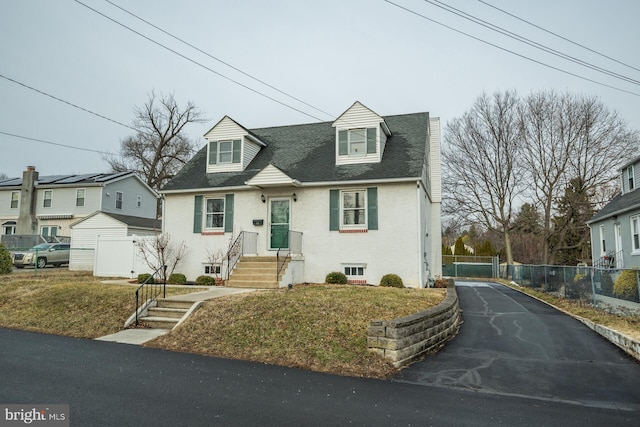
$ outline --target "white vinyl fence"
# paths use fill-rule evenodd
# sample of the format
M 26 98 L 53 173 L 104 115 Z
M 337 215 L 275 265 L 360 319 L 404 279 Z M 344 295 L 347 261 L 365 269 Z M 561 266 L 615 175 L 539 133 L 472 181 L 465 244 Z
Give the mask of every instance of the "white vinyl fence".
M 141 256 L 140 251 L 136 243 L 144 239 L 153 239 L 153 236 L 137 236 L 98 236 L 97 238 L 93 272 L 94 276 L 105 277 L 120 277 L 135 278 L 140 274 L 153 272 Z

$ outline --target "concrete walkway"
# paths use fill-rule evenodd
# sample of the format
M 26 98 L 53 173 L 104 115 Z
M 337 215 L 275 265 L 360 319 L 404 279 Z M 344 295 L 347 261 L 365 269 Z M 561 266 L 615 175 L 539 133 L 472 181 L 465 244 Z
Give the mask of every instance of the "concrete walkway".
M 171 331 L 167 329 L 126 329 L 119 332 L 98 338 L 95 340 L 108 341 L 128 344 L 139 345 L 156 338 Z M 171 296 L 166 298 L 168 300 L 185 301 L 194 303 L 235 294 L 255 291 L 257 289 L 245 288 L 214 287 L 200 292 L 196 292 L 180 295 Z

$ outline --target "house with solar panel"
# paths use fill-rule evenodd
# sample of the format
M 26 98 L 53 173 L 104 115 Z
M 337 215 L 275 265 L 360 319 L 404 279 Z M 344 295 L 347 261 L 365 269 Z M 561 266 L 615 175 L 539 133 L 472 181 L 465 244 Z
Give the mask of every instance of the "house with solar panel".
M 30 236 L 41 237 L 36 242 L 44 240 L 53 241 L 63 236 L 68 238 L 71 234 L 71 225 L 97 212 L 102 212 L 117 215 L 121 218 L 134 218 L 136 223 L 144 220 L 155 224 L 158 195 L 133 172 L 83 174 L 79 175 L 60 175 L 40 176 L 33 166 L 28 166 L 20 178 L 11 178 L 0 181 L 0 221 L 2 240 L 8 247 L 29 247 L 30 243 L 11 242 L 11 236 Z
M 164 198 L 163 229 L 174 242 L 185 242 L 189 252 L 176 269 L 192 280 L 201 275 L 211 275 L 225 279 L 228 286 L 263 288 L 276 288 L 304 282 L 322 283 L 329 272 L 343 272 L 350 283 L 378 285 L 385 274 L 397 274 L 408 287 L 428 287 L 434 276 L 441 275 L 440 185 L 440 121 L 426 113 L 381 116 L 357 101 L 334 121 L 308 124 L 248 129 L 226 115 L 205 134 L 206 144 L 161 191 Z

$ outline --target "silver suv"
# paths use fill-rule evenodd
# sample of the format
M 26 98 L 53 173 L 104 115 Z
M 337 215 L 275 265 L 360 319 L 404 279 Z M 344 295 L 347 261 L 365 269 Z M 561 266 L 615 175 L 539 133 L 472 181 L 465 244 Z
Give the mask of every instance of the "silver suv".
M 44 243 L 33 247 L 27 251 L 15 252 L 13 256 L 13 265 L 17 268 L 23 268 L 26 266 L 33 266 L 37 264 L 37 268 L 43 268 L 49 264 L 59 267 L 61 264 L 69 264 L 70 244 L 66 243 Z

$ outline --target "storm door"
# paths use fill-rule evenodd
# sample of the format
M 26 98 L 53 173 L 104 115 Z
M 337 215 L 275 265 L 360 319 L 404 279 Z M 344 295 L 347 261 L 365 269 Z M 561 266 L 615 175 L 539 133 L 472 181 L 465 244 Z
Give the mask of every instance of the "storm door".
M 288 248 L 289 244 L 288 240 L 288 236 L 290 221 L 290 199 L 276 198 L 272 198 L 270 201 L 270 249 L 275 250 L 282 248 Z

